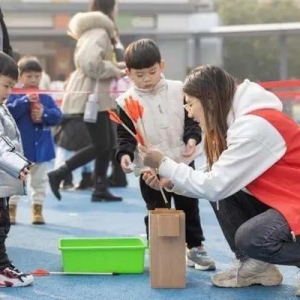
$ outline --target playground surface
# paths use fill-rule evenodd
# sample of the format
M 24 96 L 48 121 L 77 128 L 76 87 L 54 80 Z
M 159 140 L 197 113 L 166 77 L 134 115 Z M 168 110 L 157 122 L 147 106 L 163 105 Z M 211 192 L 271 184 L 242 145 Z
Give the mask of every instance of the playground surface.
M 138 188 L 138 180 L 132 175 L 128 176 L 129 186 L 125 189 L 113 189 L 113 193 L 123 195 L 124 202 L 108 203 L 91 203 L 90 198 L 90 191 L 79 192 L 71 191 L 62 192 L 62 202 L 57 201 L 48 189 L 44 213 L 47 224 L 43 226 L 33 226 L 30 222 L 30 204 L 27 197 L 23 197 L 18 208 L 18 224 L 12 227 L 7 243 L 7 252 L 14 263 L 21 271 L 28 272 L 40 268 L 52 271 L 62 271 L 61 253 L 58 247 L 59 238 L 78 237 L 109 237 L 132 236 L 144 237 L 144 225 L 143 220 L 146 210 Z M 148 259 L 148 251 L 146 251 L 145 260 L 145 272 L 141 274 L 112 276 L 108 275 L 88 276 L 51 275 L 43 277 L 36 277 L 33 286 L 21 288 L 6 288 L 0 289 L 0 299 L 11 300 L 84 300 L 88 299 L 115 300 L 162 300 L 197 299 L 248 300 L 261 299 L 265 300 L 282 299 L 295 299 L 297 278 L 299 274 L 295 267 L 279 267 L 284 276 L 283 285 L 276 287 L 270 287 L 254 286 L 246 288 L 232 289 L 223 289 L 212 286 L 210 279 L 215 271 L 202 272 L 187 268 L 187 285 L 185 289 L 151 289 L 149 282 Z M 217 271 L 227 268 L 232 261 L 233 256 L 222 234 L 216 219 L 208 201 L 200 200 L 201 219 L 206 239 L 205 246 L 210 255 L 216 260 Z

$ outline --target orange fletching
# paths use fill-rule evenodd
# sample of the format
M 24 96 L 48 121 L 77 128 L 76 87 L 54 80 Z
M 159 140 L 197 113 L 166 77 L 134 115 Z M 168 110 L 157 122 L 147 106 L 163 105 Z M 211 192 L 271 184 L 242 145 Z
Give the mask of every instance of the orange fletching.
M 42 269 L 37 269 L 34 271 L 30 272 L 31 275 L 40 276 L 45 276 L 50 275 L 50 272 L 46 270 Z
M 140 104 L 138 100 L 133 99 L 132 95 L 131 97 L 130 95 L 129 98 L 132 104 L 135 108 L 137 111 L 140 118 L 144 117 L 143 116 L 144 111 L 144 107 Z
M 134 100 L 132 96 L 129 96 L 128 100 L 126 97 L 125 102 L 125 109 L 132 120 L 136 123 L 138 120 L 138 119 L 142 118 L 144 109 L 143 106 L 140 105 L 138 100 Z
M 112 110 L 108 110 L 109 116 L 112 121 L 118 124 L 122 124 L 122 122 L 118 115 L 113 111 Z

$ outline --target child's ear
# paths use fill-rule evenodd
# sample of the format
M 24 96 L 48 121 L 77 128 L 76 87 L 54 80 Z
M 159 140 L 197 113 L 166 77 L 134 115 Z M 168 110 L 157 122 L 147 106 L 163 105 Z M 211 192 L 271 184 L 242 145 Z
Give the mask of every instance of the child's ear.
M 165 68 L 165 61 L 163 60 L 161 60 L 160 65 L 161 72 L 163 72 Z
M 130 70 L 127 68 L 125 70 L 126 75 L 130 78 L 131 76 Z

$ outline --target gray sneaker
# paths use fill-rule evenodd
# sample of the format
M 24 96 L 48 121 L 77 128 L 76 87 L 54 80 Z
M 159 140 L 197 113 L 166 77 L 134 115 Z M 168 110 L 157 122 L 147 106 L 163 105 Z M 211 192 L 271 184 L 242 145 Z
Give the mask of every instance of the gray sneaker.
M 283 279 L 282 275 L 276 266 L 271 264 L 256 260 L 252 259 L 247 260 L 242 262 L 240 261 L 236 261 L 226 270 L 218 273 L 212 276 L 211 280 L 214 285 L 220 287 L 229 287 L 233 288 L 238 287 L 244 287 L 256 284 L 260 284 L 266 286 L 275 286 L 281 284 Z
M 187 253 L 186 257 L 187 261 L 187 266 L 192 267 L 193 267 L 197 270 L 205 271 L 208 270 L 215 270 L 216 268 L 214 260 L 211 258 L 203 248 L 200 249 L 196 247 L 193 248 L 188 250 L 187 249 Z

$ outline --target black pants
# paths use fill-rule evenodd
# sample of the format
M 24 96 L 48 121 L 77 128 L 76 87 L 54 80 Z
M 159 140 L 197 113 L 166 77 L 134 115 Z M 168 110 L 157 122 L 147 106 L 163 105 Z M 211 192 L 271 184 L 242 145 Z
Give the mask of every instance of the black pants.
M 174 200 L 174 205 L 176 209 L 184 211 L 186 220 L 186 241 L 188 249 L 195 247 L 201 246 L 204 239 L 203 233 L 201 225 L 199 212 L 198 199 L 190 198 L 175 194 L 164 191 L 169 204 L 168 206 L 169 208 L 172 196 Z M 165 208 L 167 207 L 160 192 L 153 189 L 146 184 L 144 180 L 140 176 L 140 188 L 142 196 L 145 202 L 148 210 L 153 210 L 156 208 Z M 147 214 L 145 217 L 146 232 L 148 238 L 148 220 L 149 218 Z
M 109 165 L 112 155 L 112 151 L 114 144 L 114 134 L 111 121 L 108 112 L 99 112 L 98 114 L 96 123 L 89 123 L 85 122 L 92 141 L 92 144 L 80 150 L 73 155 L 70 159 L 65 162 L 69 170 L 72 171 L 78 168 L 95 159 L 95 178 L 100 177 L 105 178 Z
M 127 182 L 126 175 L 123 170 L 116 158 L 117 144 L 117 125 L 115 122 L 111 121 L 112 125 L 113 137 L 112 135 L 113 148 L 111 162 L 112 162 L 111 166 L 112 168 L 111 179 L 116 183 L 122 183 L 120 184 Z
M 8 234 L 10 230 L 10 221 L 8 204 L 9 198 L 0 198 L 0 270 L 3 270 L 10 265 L 10 261 L 7 256 L 5 242 Z
M 242 191 L 241 191 L 219 202 L 219 211 L 215 202 L 212 205 L 225 237 L 231 249 L 235 254 L 237 259 L 246 260 L 248 257 L 274 264 L 293 265 L 300 267 L 300 237 L 298 236 L 294 240 L 291 233 L 291 229 L 283 216 L 277 211 L 264 204 L 252 196 Z

